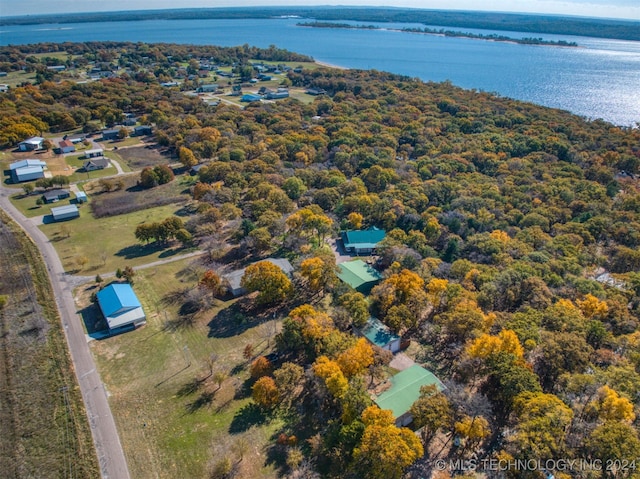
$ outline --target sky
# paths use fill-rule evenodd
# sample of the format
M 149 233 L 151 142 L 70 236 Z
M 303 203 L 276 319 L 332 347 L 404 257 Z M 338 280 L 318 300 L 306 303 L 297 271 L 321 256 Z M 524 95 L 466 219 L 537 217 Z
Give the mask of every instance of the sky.
M 405 7 L 450 10 L 475 10 L 576 15 L 581 16 L 640 20 L 640 0 L 484 0 L 480 2 L 475 0 L 340 0 L 336 2 L 312 0 L 183 0 L 178 2 L 172 0 L 0 0 L 0 17 L 18 15 L 133 10 L 184 8 L 240 7 L 245 6 L 269 6 L 358 5 Z

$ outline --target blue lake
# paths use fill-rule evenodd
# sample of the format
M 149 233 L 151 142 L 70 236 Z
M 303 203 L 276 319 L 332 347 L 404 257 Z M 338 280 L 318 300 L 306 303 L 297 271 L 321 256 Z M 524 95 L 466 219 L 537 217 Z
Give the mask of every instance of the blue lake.
M 546 39 L 576 41 L 579 48 L 523 45 L 511 43 L 400 32 L 392 29 L 418 24 L 380 24 L 385 30 L 328 29 L 296 26 L 300 19 L 242 20 L 150 20 L 146 21 L 10 26 L 0 27 L 0 45 L 9 45 L 44 42 L 121 41 L 164 42 L 232 46 L 246 44 L 264 47 L 272 45 L 312 56 L 318 61 L 342 67 L 381 70 L 419 78 L 425 81 L 449 81 L 464 88 L 493 92 L 503 96 L 567 110 L 590 119 L 600 118 L 618 125 L 633 126 L 640 122 L 640 42 L 512 32 L 474 31 L 486 34 L 496 33 L 513 37 L 542 37 Z

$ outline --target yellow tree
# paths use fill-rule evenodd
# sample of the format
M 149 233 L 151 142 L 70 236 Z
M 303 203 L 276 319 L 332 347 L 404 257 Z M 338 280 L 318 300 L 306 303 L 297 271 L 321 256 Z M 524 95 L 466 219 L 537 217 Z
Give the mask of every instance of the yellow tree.
M 357 212 L 351 212 L 347 217 L 349 224 L 352 229 L 358 229 L 362 228 L 363 221 L 364 219 L 363 215 Z
M 467 348 L 467 353 L 473 358 L 480 358 L 485 359 L 491 356 L 502 352 L 511 354 L 520 359 L 523 358 L 524 351 L 515 332 L 508 330 L 502 330 L 496 337 L 488 334 L 484 334 L 471 342 Z
M 323 380 L 330 393 L 335 397 L 339 399 L 344 397 L 348 389 L 348 382 L 337 362 L 331 360 L 325 356 L 320 356 L 313 365 L 313 370 L 315 374 Z
M 189 168 L 197 164 L 198 162 L 192 150 L 186 147 L 181 146 L 178 152 L 179 156 L 179 160 L 185 167 Z
M 337 277 L 335 270 L 335 259 L 333 256 L 329 258 L 314 257 L 303 260 L 300 265 L 300 274 L 307 282 L 307 286 L 311 291 L 320 293 L 335 284 Z
M 344 375 L 349 378 L 361 373 L 368 367 L 373 364 L 374 355 L 373 350 L 365 338 L 359 338 L 355 345 L 345 351 L 338 356 L 337 362 Z
M 631 423 L 635 420 L 635 416 L 633 403 L 626 398 L 621 396 L 613 389 L 606 385 L 598 389 L 597 398 L 588 407 L 597 414 L 599 418 L 605 421 L 623 421 Z
M 490 430 L 488 420 L 481 416 L 470 417 L 466 415 L 460 420 L 455 423 L 454 428 L 457 434 L 463 438 L 465 442 L 464 447 L 465 450 L 474 450 L 480 443 L 480 442 L 490 435 Z
M 600 300 L 596 297 L 588 293 L 583 300 L 577 300 L 576 303 L 586 318 L 591 319 L 601 319 L 605 317 L 608 312 L 608 307 L 606 302 Z
M 424 451 L 421 443 L 415 434 L 407 428 L 400 428 L 396 426 L 391 411 L 382 411 L 376 406 L 369 406 L 362 414 L 362 421 L 365 427 L 360 443 L 354 450 L 354 466 L 358 472 L 360 477 L 366 477 L 370 479 L 400 479 L 405 469 L 423 455 Z
M 209 290 L 212 294 L 214 298 L 220 295 L 224 292 L 224 283 L 222 279 L 215 271 L 211 270 L 207 270 L 200 279 L 199 284 L 202 288 Z
M 248 266 L 241 280 L 241 286 L 251 292 L 255 291 L 259 292 L 257 299 L 258 303 L 263 304 L 273 303 L 284 300 L 293 290 L 291 282 L 285 273 L 276 265 L 268 261 L 262 261 Z
M 257 404 L 265 408 L 270 409 L 277 405 L 280 399 L 279 392 L 274 380 L 270 376 L 265 376 L 257 380 L 252 389 L 252 398 Z

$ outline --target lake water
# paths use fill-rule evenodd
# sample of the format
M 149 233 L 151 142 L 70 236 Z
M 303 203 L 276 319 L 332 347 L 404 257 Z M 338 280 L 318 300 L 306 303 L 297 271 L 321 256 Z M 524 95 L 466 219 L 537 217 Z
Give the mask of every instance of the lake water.
M 496 93 L 503 96 L 567 110 L 590 119 L 600 118 L 618 125 L 633 126 L 640 122 L 640 42 L 526 33 L 475 31 L 482 33 L 496 33 L 514 37 L 531 36 L 578 42 L 580 48 L 522 45 L 510 43 L 399 32 L 391 29 L 421 24 L 378 24 L 386 30 L 329 29 L 296 26 L 300 19 L 247 19 L 243 20 L 151 20 L 145 21 L 13 26 L 0 26 L 0 45 L 46 42 L 80 41 L 131 41 L 206 44 L 229 46 L 247 44 L 265 48 L 271 44 L 313 57 L 318 61 L 349 68 L 382 70 L 418 78 L 427 81 L 449 81 L 461 87 Z

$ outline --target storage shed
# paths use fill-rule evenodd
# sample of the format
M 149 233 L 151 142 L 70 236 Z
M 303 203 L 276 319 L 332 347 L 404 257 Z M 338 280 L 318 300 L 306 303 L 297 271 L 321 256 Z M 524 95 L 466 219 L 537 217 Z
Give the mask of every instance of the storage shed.
M 112 283 L 97 293 L 97 298 L 99 306 L 107 322 L 109 329 L 112 330 L 128 326 L 139 326 L 146 323 L 146 316 L 142 307 L 130 284 L 126 283 Z
M 366 338 L 371 344 L 395 353 L 400 350 L 401 342 L 401 338 L 390 330 L 389 328 L 376 318 L 371 317 L 367 322 L 360 330 L 360 334 Z
M 58 207 L 51 208 L 51 213 L 53 217 L 54 221 L 59 221 L 71 219 L 75 218 L 80 216 L 79 210 L 75 204 L 71 205 L 67 205 Z

